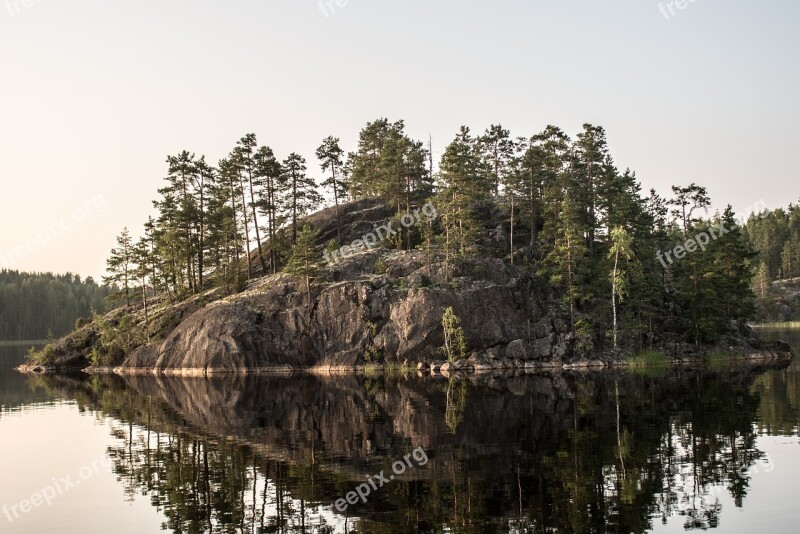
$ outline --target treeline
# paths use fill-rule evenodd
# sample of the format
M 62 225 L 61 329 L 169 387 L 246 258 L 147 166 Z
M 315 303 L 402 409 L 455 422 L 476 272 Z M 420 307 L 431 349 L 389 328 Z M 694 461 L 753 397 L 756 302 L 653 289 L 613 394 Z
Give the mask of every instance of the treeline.
M 91 317 L 93 309 L 101 313 L 105 307 L 105 300 L 112 291 L 108 288 L 97 284 L 91 277 L 81 280 L 80 276 L 70 273 L 59 275 L 48 273 L 28 273 L 4 269 L 0 271 L 0 340 L 24 340 L 45 339 L 49 336 L 59 336 L 67 334 L 74 329 L 78 319 Z
M 142 236 L 136 241 L 125 229 L 109 259 L 110 280 L 120 285 L 129 303 L 136 295 L 146 303 L 148 294 L 159 292 L 177 300 L 209 286 L 225 284 L 241 288 L 247 278 L 286 269 L 311 277 L 316 272 L 313 230 L 301 228 L 303 216 L 320 207 L 324 191 L 336 207 L 338 225 L 339 205 L 347 200 L 380 197 L 401 216 L 431 201 L 440 215 L 434 223 L 407 228 L 382 245 L 399 249 L 425 248 L 429 260 L 452 264 L 471 254 L 497 256 L 549 279 L 561 293 L 581 350 L 622 346 L 638 348 L 665 341 L 714 342 L 754 314 L 753 294 L 750 287 L 755 258 L 731 209 L 709 216 L 710 199 L 701 185 L 674 186 L 668 198 L 651 191 L 644 195 L 633 171 L 618 169 L 610 155 L 604 128 L 586 124 L 574 139 L 553 125 L 528 137 L 515 137 L 500 125 L 492 125 L 479 136 L 462 126 L 435 167 L 430 144 L 410 138 L 403 123 L 381 119 L 365 125 L 354 151 L 347 154 L 336 137 L 325 138 L 315 154 L 320 163 L 320 181 L 310 177 L 304 157 L 294 153 L 281 160 L 249 133 L 215 167 L 188 151 L 167 158 L 167 180 L 155 203 L 159 215 L 145 224 Z M 688 252 L 681 246 L 713 224 L 724 227 L 697 251 L 697 242 Z
M 744 232 L 753 248 L 759 251 L 759 276 L 763 276 L 770 281 L 788 279 L 800 277 L 800 205 L 791 204 L 785 209 L 766 210 L 759 213 L 751 214 L 746 223 Z
M 800 319 L 800 303 L 796 302 L 781 303 L 781 294 L 773 282 L 800 278 L 800 205 L 790 204 L 787 209 L 780 208 L 751 214 L 746 223 L 744 232 L 751 246 L 759 252 L 757 270 L 752 286 L 758 298 L 759 319 L 764 321 L 775 320 L 783 321 Z

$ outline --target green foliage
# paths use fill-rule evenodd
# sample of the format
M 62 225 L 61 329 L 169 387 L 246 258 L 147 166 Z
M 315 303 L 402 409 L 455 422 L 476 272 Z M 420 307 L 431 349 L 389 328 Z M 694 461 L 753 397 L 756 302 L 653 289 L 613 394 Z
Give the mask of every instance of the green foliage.
M 577 308 L 586 298 L 586 276 L 588 249 L 580 228 L 580 212 L 568 195 L 561 202 L 561 216 L 558 223 L 554 225 L 550 231 L 553 239 L 553 246 L 547 254 L 540 268 L 541 274 L 547 276 L 552 283 L 563 292 L 565 302 L 569 307 L 571 324 L 577 326 Z
M 340 247 L 339 246 L 336 240 L 330 239 L 325 245 L 325 249 L 324 249 L 328 254 L 331 258 L 335 252 L 337 252 Z
M 364 354 L 364 361 L 372 363 L 379 362 L 382 357 L 380 350 L 374 345 L 370 345 Z
M 629 370 L 634 370 L 645 369 L 651 367 L 668 365 L 670 361 L 667 355 L 661 351 L 646 350 L 625 358 L 625 361 Z
M 351 169 L 349 184 L 351 195 L 355 198 L 367 198 L 379 196 L 400 212 L 408 212 L 412 204 L 429 195 L 432 189 L 432 178 L 426 164 L 429 154 L 421 142 L 412 139 L 406 135 L 404 121 L 390 123 L 388 119 L 382 118 L 367 124 L 360 133 L 357 152 L 351 154 L 349 165 Z
M 469 128 L 462 126 L 454 141 L 447 146 L 441 160 L 437 195 L 433 201 L 439 214 L 438 222 L 441 227 L 441 233 L 437 240 L 439 248 L 444 251 L 446 263 L 478 252 L 479 236 L 482 226 L 476 210 L 479 204 L 490 197 L 492 188 L 491 180 L 484 167 L 479 141 L 470 134 Z
M 134 276 L 133 272 L 134 264 L 134 252 L 132 239 L 130 233 L 126 227 L 117 238 L 117 247 L 111 250 L 111 254 L 107 262 L 107 269 L 110 274 L 104 280 L 105 283 L 114 285 L 115 284 L 121 286 L 121 295 L 115 295 L 118 297 L 124 298 L 126 305 L 130 305 L 131 296 L 130 293 Z
M 387 266 L 385 262 L 383 257 L 378 257 L 375 263 L 375 274 L 383 274 L 387 271 Z
M 619 226 L 612 229 L 611 240 L 612 245 L 608 255 L 608 259 L 613 259 L 613 268 L 610 273 L 610 278 L 612 286 L 612 292 L 611 296 L 613 319 L 613 346 L 616 351 L 618 344 L 618 330 L 617 325 L 618 321 L 617 306 L 617 300 L 622 301 L 627 293 L 627 276 L 626 269 L 627 265 L 633 258 L 632 243 L 632 239 L 624 227 Z
M 323 187 L 329 187 L 333 194 L 336 213 L 337 243 L 341 243 L 341 222 L 339 210 L 340 201 L 346 197 L 347 193 L 347 178 L 343 160 L 344 151 L 340 146 L 340 140 L 332 136 L 328 136 L 322 143 L 316 152 L 317 159 L 320 161 L 320 166 L 323 172 L 330 171 L 330 175 L 322 184 Z
M 379 362 L 382 358 L 381 351 L 374 345 L 374 340 L 377 335 L 377 326 L 373 321 L 367 320 L 367 325 L 369 329 L 370 339 L 370 344 L 366 351 L 364 355 L 364 359 L 366 362 L 373 363 Z
M 575 349 L 578 354 L 587 354 L 592 352 L 595 348 L 594 339 L 594 330 L 592 324 L 582 317 L 576 321 L 574 329 L 575 341 Z
M 99 338 L 95 345 L 90 358 L 93 365 L 106 366 L 112 366 L 118 364 L 135 349 L 142 345 L 146 342 L 146 335 L 141 325 L 137 324 L 133 316 L 128 313 L 124 313 L 109 321 L 105 317 L 95 316 L 94 321 L 98 328 Z
M 41 365 L 51 365 L 55 363 L 55 351 L 52 344 L 47 344 L 42 349 L 37 351 L 35 348 L 31 347 L 29 350 L 27 355 L 30 360 Z
M 70 350 L 80 351 L 85 349 L 89 346 L 91 338 L 90 333 L 88 328 L 81 328 L 74 331 L 68 338 L 69 346 Z
M 310 281 L 320 273 L 320 260 L 321 256 L 315 247 L 315 242 L 318 234 L 314 229 L 306 224 L 298 235 L 296 244 L 292 250 L 292 254 L 286 267 L 287 273 L 303 277 L 305 280 L 307 291 L 310 297 Z
M 750 215 L 742 231 L 750 246 L 759 252 L 757 263 L 757 273 L 753 283 L 753 288 L 758 300 L 758 321 L 790 321 L 800 318 L 800 302 L 789 297 L 792 291 L 784 291 L 772 283 L 781 280 L 786 281 L 800 278 L 800 204 L 792 203 L 788 207 L 754 213 Z
M 283 163 L 283 177 L 284 185 L 281 191 L 284 201 L 281 205 L 291 226 L 292 243 L 297 245 L 300 218 L 308 214 L 323 201 L 317 190 L 314 180 L 306 175 L 306 160 L 298 154 L 292 153 Z
M 463 420 L 468 398 L 468 385 L 466 381 L 451 378 L 448 381 L 446 396 L 445 419 L 446 426 L 451 433 L 455 434 L 460 424 Z
M 451 306 L 444 310 L 442 319 L 442 323 L 444 334 L 444 341 L 443 352 L 450 362 L 455 362 L 463 359 L 468 356 L 468 351 L 463 329 L 461 326 L 461 322 Z
M 674 290 L 670 299 L 682 312 L 675 320 L 674 326 L 687 334 L 686 340 L 697 344 L 714 343 L 723 336 L 734 332 L 739 324 L 752 318 L 755 313 L 755 298 L 751 288 L 751 280 L 753 276 L 755 255 L 742 235 L 732 211 L 729 207 L 725 212 L 714 220 L 689 227 L 689 235 L 715 232 L 720 234 L 720 224 L 727 232 L 711 240 L 705 251 L 692 252 L 670 266 L 669 271 L 672 276 L 671 286 Z

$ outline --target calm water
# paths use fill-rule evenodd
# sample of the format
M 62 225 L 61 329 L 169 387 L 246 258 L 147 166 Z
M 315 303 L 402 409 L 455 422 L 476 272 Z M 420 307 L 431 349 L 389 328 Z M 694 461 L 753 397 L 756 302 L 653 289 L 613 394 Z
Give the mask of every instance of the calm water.
M 706 529 L 722 532 L 800 532 L 800 439 L 800 365 L 778 370 L 721 369 L 705 372 L 686 370 L 621 374 L 570 374 L 460 380 L 357 378 L 238 378 L 207 380 L 96 377 L 26 378 L 8 370 L 22 359 L 22 347 L 0 348 L 0 533 L 303 532 L 677 532 Z M 370 477 L 383 473 L 360 489 L 367 499 L 338 512 L 334 504 Z M 800 332 L 768 334 L 788 340 L 800 351 Z

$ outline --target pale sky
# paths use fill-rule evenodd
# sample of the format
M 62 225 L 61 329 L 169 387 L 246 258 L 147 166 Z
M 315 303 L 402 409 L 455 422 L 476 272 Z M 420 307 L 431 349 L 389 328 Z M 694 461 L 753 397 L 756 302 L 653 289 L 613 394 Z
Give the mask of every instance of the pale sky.
M 254 132 L 282 158 L 293 150 L 307 157 L 310 171 L 320 176 L 313 152 L 326 135 L 339 136 L 347 150 L 354 149 L 359 129 L 375 118 L 405 119 L 410 134 L 423 140 L 431 133 L 437 157 L 463 123 L 478 132 L 499 121 L 516 136 L 531 136 L 552 122 L 574 136 L 585 121 L 604 126 L 617 167 L 634 169 L 645 187 L 668 193 L 670 184 L 706 184 L 717 207 L 730 202 L 738 212 L 761 201 L 774 208 L 800 199 L 800 182 L 793 154 L 800 144 L 799 1 L 680 0 L 671 7 L 652 0 L 491 0 L 338 0 L 322 11 L 318 0 L 136 0 L 0 0 L 1 89 L 0 96 L 0 266 L 29 270 L 70 271 L 97 277 L 104 273 L 106 256 L 122 226 L 138 234 L 164 177 L 166 156 L 187 148 L 217 163 L 244 133 Z M 32 251 L 16 249 L 41 233 L 42 241 Z

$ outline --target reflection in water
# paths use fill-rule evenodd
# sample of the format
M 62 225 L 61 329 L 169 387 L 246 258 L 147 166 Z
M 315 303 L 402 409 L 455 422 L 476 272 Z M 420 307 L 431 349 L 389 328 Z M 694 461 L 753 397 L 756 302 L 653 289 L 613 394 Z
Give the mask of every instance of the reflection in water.
M 23 363 L 27 351 L 29 347 L 27 344 L 0 344 L 0 418 L 3 411 L 14 411 L 24 405 L 52 402 L 54 398 L 43 388 L 39 387 L 39 382 L 12 371 L 13 368 Z
M 116 472 L 129 495 L 146 494 L 166 518 L 165 529 L 175 532 L 343 532 L 421 532 L 644 532 L 660 522 L 680 517 L 686 529 L 707 529 L 732 520 L 720 504 L 720 491 L 730 495 L 737 508 L 745 505 L 753 475 L 747 470 L 768 461 L 756 442 L 760 434 L 797 436 L 800 368 L 795 367 L 765 372 L 738 369 L 715 373 L 684 369 L 652 374 L 565 374 L 438 380 L 295 376 L 198 379 L 135 377 L 51 378 L 44 381 L 53 394 L 74 398 L 81 409 L 99 410 L 120 421 L 111 450 Z M 333 502 L 364 481 L 420 445 L 431 460 L 423 467 L 416 467 L 371 494 L 367 502 L 348 507 L 349 518 L 332 509 Z

